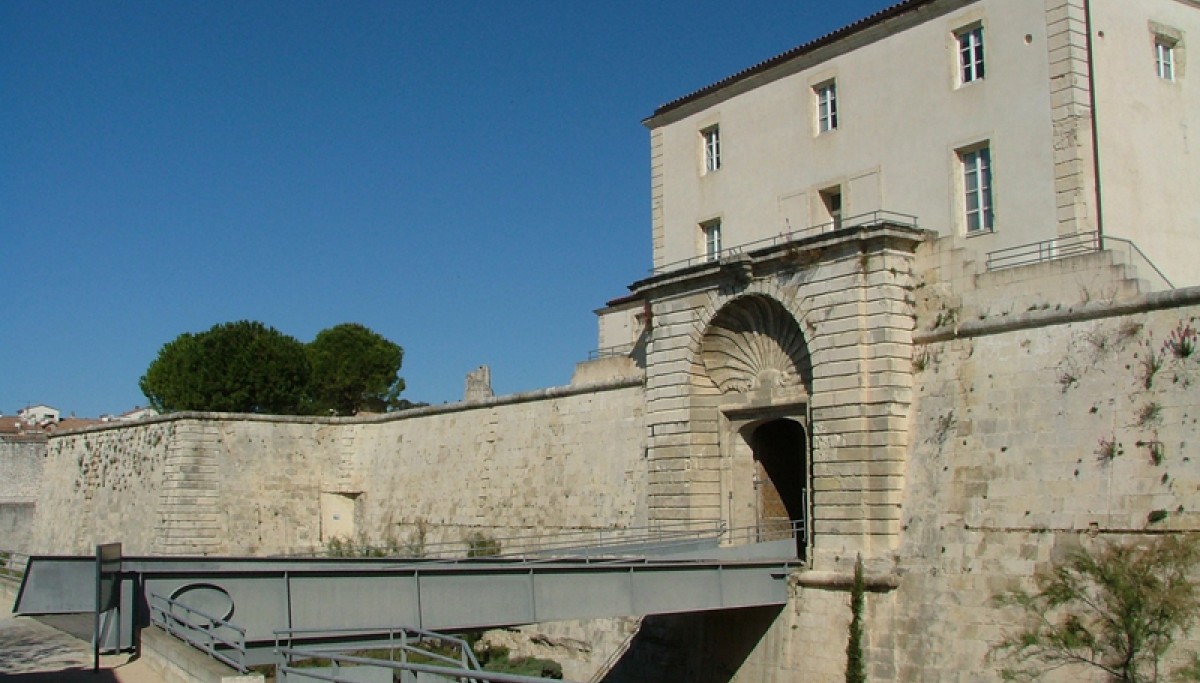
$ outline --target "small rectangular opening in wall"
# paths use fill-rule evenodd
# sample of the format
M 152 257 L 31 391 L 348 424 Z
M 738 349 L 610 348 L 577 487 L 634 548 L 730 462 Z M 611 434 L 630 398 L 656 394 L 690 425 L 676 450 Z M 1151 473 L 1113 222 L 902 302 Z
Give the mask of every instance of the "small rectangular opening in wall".
M 835 186 L 820 191 L 819 193 L 825 214 L 825 222 L 832 225 L 832 229 L 837 230 L 842 227 L 843 217 L 843 198 L 842 191 L 840 186 Z
M 358 502 L 362 492 L 320 492 L 321 527 L 319 535 L 321 543 L 327 543 L 333 539 L 353 540 L 356 536 L 356 519 L 358 515 Z

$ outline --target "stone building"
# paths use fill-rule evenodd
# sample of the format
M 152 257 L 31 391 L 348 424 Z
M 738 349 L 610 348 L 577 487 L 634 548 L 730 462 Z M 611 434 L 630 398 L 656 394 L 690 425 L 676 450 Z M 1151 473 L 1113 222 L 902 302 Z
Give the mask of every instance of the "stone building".
M 908 0 L 661 106 L 650 117 L 653 274 L 600 314 L 602 346 L 624 333 L 628 347 L 644 346 L 651 473 L 648 492 L 652 519 L 719 519 L 733 526 L 802 522 L 828 478 L 861 477 L 864 498 L 825 499 L 826 512 L 846 505 L 866 512 L 815 519 L 809 531 L 845 534 L 836 551 L 875 539 L 894 544 L 900 521 L 897 504 L 911 402 L 912 283 L 932 273 L 917 260 L 917 247 L 932 231 L 965 267 L 983 274 L 1068 256 L 1105 254 L 1124 270 L 1093 293 L 1161 289 L 1199 282 L 1192 262 L 1200 249 L 1200 199 L 1191 189 L 1200 173 L 1200 157 L 1190 150 L 1188 125 L 1200 123 L 1196 88 L 1186 77 L 1186 36 L 1200 29 L 1200 6 L 1186 0 Z M 778 448 L 811 456 L 811 463 L 776 472 Z M 1070 283 L 1049 298 L 1073 299 L 1079 284 Z M 785 495 L 775 481 L 808 481 Z M 633 310 L 642 325 L 628 324 Z
M 1200 29 L 1200 6 L 1190 0 L 908 0 L 659 107 L 644 123 L 651 132 L 653 266 L 658 274 L 730 253 L 839 226 L 879 220 L 882 211 L 914 217 L 921 227 L 953 238 L 983 262 L 1009 264 L 1017 255 L 999 250 L 1037 243 L 1042 254 L 1096 244 L 1097 233 L 1115 248 L 1132 239 L 1176 286 L 1200 284 L 1194 265 L 1200 200 L 1194 191 L 1200 158 L 1190 140 L 1200 108 L 1200 93 L 1188 72 L 1188 38 Z

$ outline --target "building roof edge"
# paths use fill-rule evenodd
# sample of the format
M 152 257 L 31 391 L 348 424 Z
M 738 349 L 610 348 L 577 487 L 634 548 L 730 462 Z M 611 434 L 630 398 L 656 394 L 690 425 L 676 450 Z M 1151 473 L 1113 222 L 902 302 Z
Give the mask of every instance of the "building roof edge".
M 894 17 L 902 15 L 933 3 L 938 0 L 904 0 L 833 31 L 752 66 L 700 89 L 659 106 L 651 115 L 641 122 L 650 129 L 659 118 L 699 99 L 760 74 L 800 56 L 808 54 L 820 48 L 861 32 Z

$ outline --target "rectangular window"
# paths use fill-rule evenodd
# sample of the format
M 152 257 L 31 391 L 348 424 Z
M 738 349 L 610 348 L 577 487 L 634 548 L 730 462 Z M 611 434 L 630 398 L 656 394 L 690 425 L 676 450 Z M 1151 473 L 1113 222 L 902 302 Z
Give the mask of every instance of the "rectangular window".
M 817 99 L 818 132 L 822 133 L 834 130 L 838 127 L 838 118 L 836 94 L 836 84 L 833 80 L 815 88 Z
M 704 157 L 705 171 L 707 173 L 713 172 L 719 170 L 721 166 L 720 149 L 720 141 L 719 126 L 712 126 L 701 131 Z
M 820 196 L 833 230 L 837 230 L 841 229 L 843 221 L 842 200 L 841 187 L 832 187 L 820 192 Z
M 959 152 L 959 156 L 963 171 L 964 189 L 965 227 L 968 234 L 978 233 L 993 230 L 994 220 L 992 189 L 992 177 L 989 147 L 984 146 L 972 150 Z
M 704 241 L 704 255 L 706 260 L 710 261 L 714 261 L 718 259 L 722 248 L 721 243 L 721 220 L 713 220 L 701 224 L 701 228 Z
M 983 79 L 985 75 L 983 32 L 983 26 L 976 26 L 956 33 L 959 55 L 960 79 L 962 84 L 968 83 Z
M 1155 55 L 1157 76 L 1162 79 L 1169 81 L 1174 81 L 1176 72 L 1175 65 L 1175 43 L 1167 38 L 1160 36 L 1155 38 Z

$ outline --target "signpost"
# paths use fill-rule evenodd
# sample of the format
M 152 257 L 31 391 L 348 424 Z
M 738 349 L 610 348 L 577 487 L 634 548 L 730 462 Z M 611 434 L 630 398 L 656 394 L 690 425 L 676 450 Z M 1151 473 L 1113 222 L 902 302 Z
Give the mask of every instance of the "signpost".
M 113 620 L 102 617 L 112 610 L 119 610 L 120 598 L 120 583 L 122 560 L 122 547 L 120 543 L 96 545 L 96 591 L 94 631 L 93 639 L 94 653 L 93 672 L 98 673 L 100 669 L 100 653 L 107 629 Z M 120 627 L 118 623 L 118 650 L 120 646 Z

